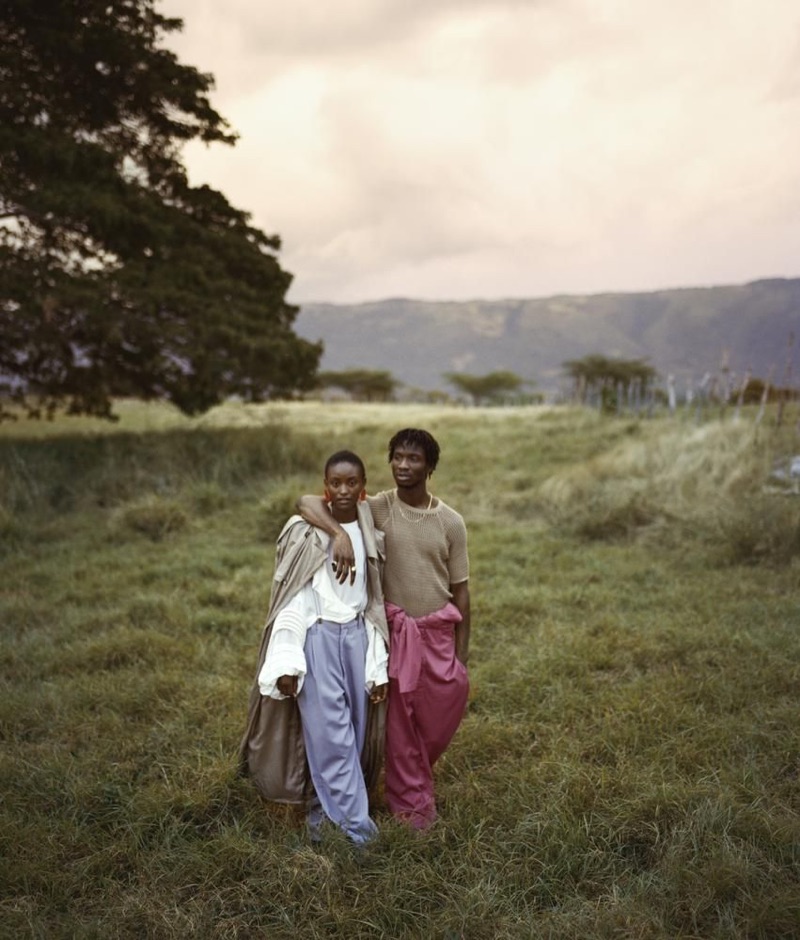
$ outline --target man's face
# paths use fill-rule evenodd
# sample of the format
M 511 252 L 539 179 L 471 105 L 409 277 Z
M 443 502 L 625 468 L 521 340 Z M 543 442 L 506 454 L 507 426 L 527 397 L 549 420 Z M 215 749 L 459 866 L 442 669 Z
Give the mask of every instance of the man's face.
M 408 443 L 400 442 L 393 451 L 390 463 L 394 481 L 398 488 L 411 488 L 425 482 L 429 476 L 427 463 L 424 451 L 421 446 Z

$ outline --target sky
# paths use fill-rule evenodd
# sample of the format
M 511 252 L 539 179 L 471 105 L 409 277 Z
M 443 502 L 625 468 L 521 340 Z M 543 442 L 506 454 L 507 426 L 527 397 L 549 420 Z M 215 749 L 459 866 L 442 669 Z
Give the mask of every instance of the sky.
M 289 301 L 350 303 L 401 297 L 425 300 L 503 299 L 742 283 L 762 277 L 800 277 L 800 3 L 796 0 L 336 0 L 159 0 L 160 12 L 185 19 L 184 30 L 163 40 L 184 62 L 216 77 L 212 102 L 241 136 L 236 146 L 190 144 L 183 154 L 192 184 L 208 183 L 251 214 L 255 225 L 282 238 L 280 264 L 294 275 Z

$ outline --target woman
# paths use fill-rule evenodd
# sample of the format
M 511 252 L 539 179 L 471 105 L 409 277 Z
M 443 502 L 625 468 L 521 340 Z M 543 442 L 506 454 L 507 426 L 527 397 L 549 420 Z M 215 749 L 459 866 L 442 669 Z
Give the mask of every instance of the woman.
M 248 725 L 240 750 L 241 765 L 267 800 L 306 805 L 311 838 L 316 840 L 326 819 L 339 826 L 354 843 L 365 843 L 378 833 L 369 813 L 368 790 L 376 782 L 382 756 L 387 684 L 388 634 L 380 582 L 383 552 L 369 510 L 364 502 L 366 475 L 362 460 L 350 451 L 338 451 L 327 460 L 324 471 L 325 499 L 331 513 L 353 540 L 356 556 L 348 579 L 341 581 L 334 576 L 331 539 L 295 515 L 288 520 L 278 539 L 273 589 L 259 656 L 257 679 L 251 694 Z

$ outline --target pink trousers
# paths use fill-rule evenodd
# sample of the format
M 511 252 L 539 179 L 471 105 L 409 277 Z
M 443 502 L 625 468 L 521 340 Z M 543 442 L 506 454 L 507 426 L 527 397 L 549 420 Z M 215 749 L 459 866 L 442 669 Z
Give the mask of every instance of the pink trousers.
M 386 733 L 385 794 L 388 807 L 393 814 L 419 830 L 433 824 L 436 817 L 432 767 L 451 741 L 462 719 L 468 698 L 469 684 L 466 668 L 455 655 L 455 626 L 462 619 L 459 610 L 451 602 L 435 613 L 414 619 L 401 608 L 387 602 L 386 609 L 390 630 L 389 687 Z

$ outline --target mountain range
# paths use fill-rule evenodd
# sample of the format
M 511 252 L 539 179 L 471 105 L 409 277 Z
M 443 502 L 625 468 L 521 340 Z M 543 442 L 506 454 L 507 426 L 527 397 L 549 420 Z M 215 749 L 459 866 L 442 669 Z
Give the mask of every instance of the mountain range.
M 457 372 L 481 375 L 500 370 L 512 371 L 540 391 L 553 392 L 564 384 L 563 362 L 594 354 L 615 358 L 647 360 L 664 380 L 671 373 L 678 383 L 697 385 L 705 375 L 727 366 L 735 377 L 749 370 L 753 376 L 784 383 L 787 361 L 797 354 L 794 338 L 800 341 L 800 279 L 775 278 L 734 286 L 672 289 L 651 292 L 553 296 L 548 298 L 433 302 L 400 298 L 357 304 L 308 303 L 302 306 L 294 327 L 300 337 L 325 342 L 321 370 L 337 371 L 355 368 L 386 370 L 407 387 L 425 390 L 452 390 L 443 373 Z

